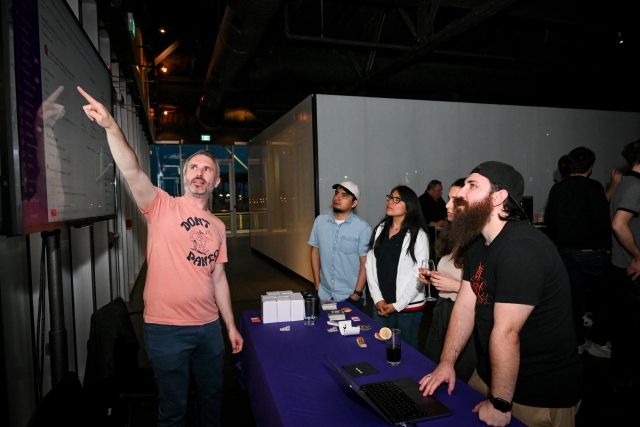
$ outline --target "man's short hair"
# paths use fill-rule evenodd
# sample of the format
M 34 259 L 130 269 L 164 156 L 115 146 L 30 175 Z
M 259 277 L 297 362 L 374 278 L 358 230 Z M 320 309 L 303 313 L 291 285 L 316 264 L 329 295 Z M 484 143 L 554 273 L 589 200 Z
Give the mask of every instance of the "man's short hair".
M 442 185 L 441 181 L 435 180 L 433 180 L 429 182 L 427 186 L 427 191 L 433 190 L 435 189 L 437 185 Z
M 564 154 L 566 155 L 561 156 L 559 160 L 558 161 L 558 169 L 561 178 L 565 178 L 571 174 L 571 161 L 568 155 Z
M 216 178 L 220 178 L 220 166 L 218 160 L 215 155 L 215 153 L 210 150 L 206 149 L 202 149 L 197 151 L 189 157 L 186 161 L 183 166 L 183 176 L 186 172 L 187 166 L 192 158 L 198 155 L 203 155 L 208 157 L 213 160 L 216 166 Z
M 572 174 L 582 174 L 588 172 L 595 162 L 596 158 L 595 153 L 591 150 L 585 147 L 577 147 L 571 151 L 568 155 L 570 161 Z
M 640 140 L 637 140 L 626 145 L 621 153 L 624 158 L 629 166 L 632 167 L 637 164 L 640 164 Z

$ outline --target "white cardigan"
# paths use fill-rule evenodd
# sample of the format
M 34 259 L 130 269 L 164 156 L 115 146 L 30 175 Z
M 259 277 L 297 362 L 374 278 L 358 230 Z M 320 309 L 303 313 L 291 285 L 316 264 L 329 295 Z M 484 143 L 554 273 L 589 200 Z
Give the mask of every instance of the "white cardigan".
M 398 265 L 396 283 L 396 301 L 393 305 L 395 309 L 399 312 L 412 305 L 418 305 L 424 303 L 424 284 L 418 279 L 420 263 L 422 259 L 429 259 L 429 247 L 427 235 L 423 230 L 420 230 L 414 246 L 414 251 L 417 262 L 414 262 L 407 250 L 410 242 L 410 232 L 406 233 L 403 241 L 400 258 Z M 376 259 L 373 248 L 367 253 L 366 268 L 367 283 L 374 304 L 383 299 L 378 282 Z M 375 228 L 375 239 L 377 239 L 384 227 L 383 222 Z

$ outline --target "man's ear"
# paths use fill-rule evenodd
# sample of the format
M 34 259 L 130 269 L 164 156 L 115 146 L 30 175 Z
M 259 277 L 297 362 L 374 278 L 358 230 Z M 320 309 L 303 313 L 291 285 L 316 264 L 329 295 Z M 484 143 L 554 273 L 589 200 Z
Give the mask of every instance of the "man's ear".
M 506 190 L 502 189 L 493 193 L 491 196 L 492 203 L 492 207 L 501 206 L 508 197 L 508 193 Z
M 354 209 L 357 207 L 358 203 L 358 199 L 353 198 L 355 199 L 353 200 L 351 208 Z

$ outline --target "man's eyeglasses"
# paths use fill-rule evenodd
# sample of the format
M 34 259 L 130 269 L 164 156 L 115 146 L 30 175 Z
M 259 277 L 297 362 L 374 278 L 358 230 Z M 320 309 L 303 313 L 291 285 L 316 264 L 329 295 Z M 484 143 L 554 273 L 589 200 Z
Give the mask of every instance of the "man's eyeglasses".
M 388 195 L 386 195 L 386 199 L 387 201 L 392 200 L 395 204 L 399 204 L 400 202 L 405 201 L 400 197 Z

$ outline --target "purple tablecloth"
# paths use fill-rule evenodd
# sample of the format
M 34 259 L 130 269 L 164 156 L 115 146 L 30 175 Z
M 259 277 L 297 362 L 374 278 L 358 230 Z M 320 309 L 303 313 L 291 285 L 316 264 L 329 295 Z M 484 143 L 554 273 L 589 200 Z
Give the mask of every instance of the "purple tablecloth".
M 418 381 L 425 374 L 432 371 L 435 365 L 431 360 L 404 342 L 402 350 L 402 363 L 394 368 L 386 363 L 385 343 L 376 339 L 374 335 L 380 328 L 374 321 L 356 308 L 346 316 L 358 315 L 362 321 L 353 324 L 367 323 L 372 325 L 371 330 L 360 332 L 368 347 L 360 348 L 356 342 L 356 336 L 343 336 L 338 332 L 328 333 L 327 314 L 323 311 L 313 327 L 304 326 L 302 321 L 266 324 L 252 322 L 250 318 L 262 316 L 259 310 L 243 312 L 240 322 L 240 330 L 244 340 L 244 347 L 237 360 L 242 379 L 249 395 L 256 424 L 267 427 L 288 426 L 294 427 L 361 426 L 388 426 L 389 424 L 368 406 L 345 382 L 322 355 L 326 353 L 337 366 L 366 361 L 378 369 L 379 373 L 356 378 L 358 384 L 408 376 Z M 448 396 L 445 384 L 437 389 L 435 396 L 453 411 L 452 416 L 421 422 L 418 426 L 485 426 L 471 410 L 483 397 L 464 382 L 458 380 L 453 394 Z M 510 426 L 524 426 L 518 420 L 512 419 Z M 339 303 L 338 307 L 352 307 L 346 303 Z M 290 331 L 284 332 L 279 330 L 290 325 Z

